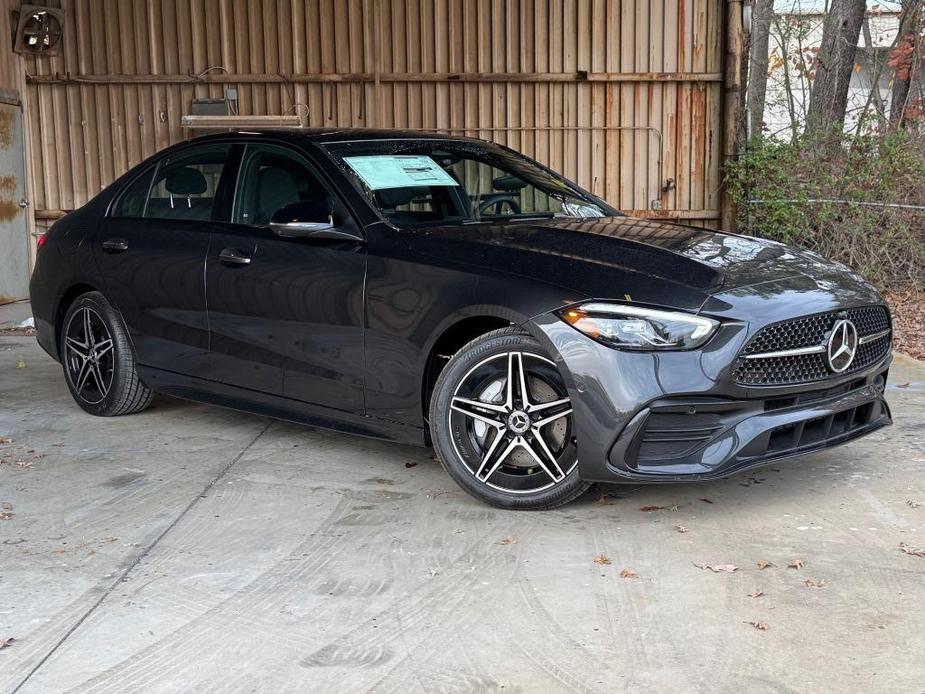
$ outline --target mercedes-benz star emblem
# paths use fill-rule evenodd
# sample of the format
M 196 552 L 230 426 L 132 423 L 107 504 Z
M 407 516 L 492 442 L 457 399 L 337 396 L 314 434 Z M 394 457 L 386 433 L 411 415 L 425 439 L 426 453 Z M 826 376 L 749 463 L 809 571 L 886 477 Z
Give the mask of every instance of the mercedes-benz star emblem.
M 509 416 L 508 423 L 510 430 L 519 435 L 525 433 L 530 427 L 530 419 L 526 413 L 521 411 L 515 411 Z
M 833 373 L 841 373 L 848 369 L 852 363 L 856 354 L 858 345 L 858 333 L 854 323 L 846 319 L 841 319 L 836 322 L 828 339 L 826 354 L 828 366 Z

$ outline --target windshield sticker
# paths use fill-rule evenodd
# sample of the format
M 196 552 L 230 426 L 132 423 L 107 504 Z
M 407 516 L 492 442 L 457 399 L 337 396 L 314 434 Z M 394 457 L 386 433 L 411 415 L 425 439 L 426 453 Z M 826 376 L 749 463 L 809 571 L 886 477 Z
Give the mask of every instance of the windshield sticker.
M 366 185 L 371 190 L 396 188 L 435 186 L 455 186 L 460 185 L 431 158 L 425 155 L 370 155 L 344 157 L 344 160 Z

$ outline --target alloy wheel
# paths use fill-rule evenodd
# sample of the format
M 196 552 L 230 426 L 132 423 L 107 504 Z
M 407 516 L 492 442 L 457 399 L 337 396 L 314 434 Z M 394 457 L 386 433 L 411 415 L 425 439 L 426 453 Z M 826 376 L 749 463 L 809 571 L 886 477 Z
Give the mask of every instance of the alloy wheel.
M 571 403 L 554 363 L 546 357 L 526 351 L 512 351 L 495 355 L 478 363 L 461 380 L 454 391 L 448 414 L 452 441 L 458 455 L 479 482 L 505 492 L 523 494 L 545 490 L 565 480 L 578 462 L 573 433 Z
M 93 309 L 85 307 L 73 313 L 65 329 L 65 361 L 68 377 L 75 393 L 87 404 L 94 405 L 103 401 L 111 390 L 114 376 L 114 343 L 109 330 L 101 316 Z

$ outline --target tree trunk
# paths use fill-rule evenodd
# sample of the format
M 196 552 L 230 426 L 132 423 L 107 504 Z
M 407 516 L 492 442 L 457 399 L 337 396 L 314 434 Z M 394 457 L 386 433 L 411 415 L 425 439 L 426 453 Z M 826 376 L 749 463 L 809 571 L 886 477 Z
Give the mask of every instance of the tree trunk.
M 806 122 L 807 132 L 817 131 L 837 123 L 844 123 L 849 86 L 855 63 L 855 55 L 866 8 L 866 0 L 834 0 L 825 21 L 822 41 L 816 63 L 816 70 L 810 96 L 810 105 Z
M 923 0 L 903 0 L 902 5 L 902 13 L 900 21 L 899 33 L 893 53 L 896 63 L 892 89 L 892 97 L 890 111 L 890 122 L 895 127 L 900 127 L 904 125 L 904 117 L 913 75 L 913 67 L 918 59 L 916 55 L 917 41 L 917 34 L 921 29 L 923 6 Z
M 750 120 L 748 136 L 752 137 L 760 134 L 763 130 L 767 88 L 769 63 L 769 42 L 773 11 L 773 0 L 757 0 L 754 6 L 751 36 L 749 75 L 747 94 L 748 111 Z

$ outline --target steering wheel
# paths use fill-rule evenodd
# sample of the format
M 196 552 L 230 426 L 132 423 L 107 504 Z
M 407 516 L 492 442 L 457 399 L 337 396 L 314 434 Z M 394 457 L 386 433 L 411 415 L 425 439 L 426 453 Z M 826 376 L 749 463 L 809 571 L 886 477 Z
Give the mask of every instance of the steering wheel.
M 501 215 L 505 204 L 510 208 L 512 214 L 517 215 L 521 213 L 520 201 L 517 197 L 503 193 L 492 193 L 483 197 L 479 204 L 478 209 L 480 215 L 487 214 Z M 489 211 L 493 209 L 493 213 Z

